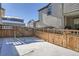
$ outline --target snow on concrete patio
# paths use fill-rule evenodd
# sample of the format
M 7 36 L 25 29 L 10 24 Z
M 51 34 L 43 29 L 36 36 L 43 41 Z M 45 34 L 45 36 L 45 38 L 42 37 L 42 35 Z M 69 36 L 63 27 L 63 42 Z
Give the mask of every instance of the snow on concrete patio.
M 17 39 L 11 38 L 4 38 L 2 39 L 0 38 L 1 41 L 0 42 L 1 44 L 2 42 L 1 51 L 0 55 L 3 56 L 20 56 L 18 55 L 23 56 L 79 56 L 79 53 L 71 50 L 69 49 L 68 49 L 58 46 L 55 45 L 44 41 L 38 38 L 34 37 L 23 37 L 19 38 L 15 38 Z

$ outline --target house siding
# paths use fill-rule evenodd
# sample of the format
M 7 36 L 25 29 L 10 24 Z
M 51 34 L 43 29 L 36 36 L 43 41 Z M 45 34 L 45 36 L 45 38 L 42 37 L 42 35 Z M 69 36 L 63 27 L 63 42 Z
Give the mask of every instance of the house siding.
M 52 11 L 51 15 L 47 15 L 48 9 L 49 8 L 46 8 L 40 11 L 39 14 L 41 15 L 38 15 L 42 17 L 40 18 L 39 16 L 40 22 L 44 24 L 44 26 L 42 25 L 44 27 L 48 26 L 52 26 L 58 28 L 63 28 L 64 27 L 64 23 L 62 13 L 62 4 L 60 3 L 54 3 L 49 5 L 53 6 L 52 7 L 51 10 L 52 8 L 51 13 Z M 41 23 L 40 26 L 41 28 Z M 49 7 L 49 6 L 48 5 L 48 7 Z
M 64 13 L 68 13 L 74 11 L 79 10 L 79 3 L 65 3 L 64 6 Z

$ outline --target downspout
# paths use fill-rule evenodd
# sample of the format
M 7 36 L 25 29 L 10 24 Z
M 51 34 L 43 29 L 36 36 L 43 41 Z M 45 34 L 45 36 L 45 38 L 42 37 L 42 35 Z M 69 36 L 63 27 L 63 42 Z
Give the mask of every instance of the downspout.
M 62 17 L 63 21 L 62 19 L 63 23 L 62 26 L 63 24 L 63 29 L 65 27 L 65 23 L 63 22 L 65 22 L 64 17 L 64 3 L 62 3 Z

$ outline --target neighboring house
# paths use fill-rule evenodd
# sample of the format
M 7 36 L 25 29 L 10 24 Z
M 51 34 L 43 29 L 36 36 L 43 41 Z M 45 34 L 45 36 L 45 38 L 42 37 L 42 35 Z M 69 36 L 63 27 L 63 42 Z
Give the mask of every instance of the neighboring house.
M 32 28 L 34 28 L 34 23 L 35 21 L 34 20 L 30 20 L 27 24 L 27 27 Z
M 41 27 L 41 28 L 45 26 L 40 20 L 36 21 L 35 22 L 35 26 L 36 28 Z
M 43 26 L 41 22 L 38 22 L 41 20 L 34 21 L 36 20 L 30 20 L 29 22 L 28 20 L 27 27 L 30 28 L 36 28 L 40 27 L 40 24 Z
M 5 9 L 2 8 L 1 3 L 0 5 L 0 29 L 12 29 L 13 27 L 17 27 L 17 26 L 21 27 L 25 27 L 25 24 L 23 19 L 17 17 L 11 16 L 5 16 Z
M 63 20 L 62 11 L 62 4 L 60 3 L 51 3 L 53 4 L 49 3 L 48 5 L 44 7 L 37 11 L 39 11 L 39 21 L 40 19 L 39 23 L 42 23 L 42 25 L 40 24 L 39 28 L 40 27 L 46 27 L 51 26 L 57 28 L 63 28 L 64 26 L 63 27 L 63 22 L 62 18 Z M 61 24 L 61 22 L 62 22 L 62 23 Z
M 57 28 L 66 28 L 64 27 L 69 26 L 73 27 L 75 26 L 73 25 L 78 25 L 74 27 L 79 27 L 78 26 L 79 22 L 79 4 L 77 3 L 49 3 L 48 5 L 38 10 L 39 12 L 39 19 L 40 21 L 36 23 L 39 24 L 35 26 L 39 28 L 44 27 L 51 26 Z

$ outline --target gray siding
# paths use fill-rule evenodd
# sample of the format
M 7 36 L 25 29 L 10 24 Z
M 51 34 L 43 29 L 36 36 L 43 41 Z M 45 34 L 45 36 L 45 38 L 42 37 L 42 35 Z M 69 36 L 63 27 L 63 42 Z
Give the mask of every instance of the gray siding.
M 49 7 L 44 9 L 39 12 L 39 17 L 40 21 L 39 24 L 41 26 L 45 25 L 43 26 L 52 26 L 58 28 L 63 28 L 64 26 L 64 22 L 62 14 L 62 4 L 60 3 L 52 3 L 51 6 L 52 6 L 51 9 L 52 12 L 51 15 L 47 15 L 48 9 Z M 41 25 L 42 24 L 44 25 Z
M 62 18 L 62 4 L 60 3 L 52 3 L 52 16 L 60 18 Z
M 65 3 L 64 6 L 64 13 L 66 13 L 74 11 L 79 10 L 79 3 Z

